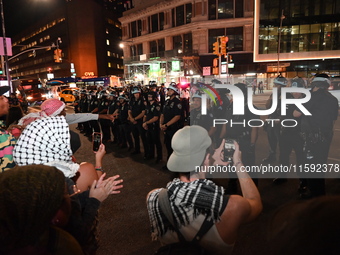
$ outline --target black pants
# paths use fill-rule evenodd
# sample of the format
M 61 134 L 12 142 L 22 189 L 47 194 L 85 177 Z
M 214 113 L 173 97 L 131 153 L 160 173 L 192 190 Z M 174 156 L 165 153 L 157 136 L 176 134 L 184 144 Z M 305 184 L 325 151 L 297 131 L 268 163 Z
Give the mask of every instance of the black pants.
M 146 131 L 142 126 L 142 122 L 137 122 L 137 124 L 131 124 L 132 133 L 134 138 L 135 146 L 135 150 L 136 152 L 140 152 L 140 141 L 139 137 L 141 138 L 143 145 L 144 151 L 144 155 L 147 156 L 148 154 L 148 147 L 146 137 Z
M 89 122 L 90 126 L 92 130 L 92 132 L 101 132 L 100 127 L 98 121 L 99 120 L 92 120 L 90 121 Z
M 164 143 L 166 147 L 167 151 L 167 158 L 168 160 L 171 154 L 172 154 L 173 150 L 171 146 L 172 136 L 173 138 L 174 134 L 179 130 L 176 128 L 170 128 L 170 129 L 168 128 L 164 133 Z
M 304 158 L 303 163 L 309 165 L 313 165 L 317 166 L 319 164 L 327 164 L 328 155 L 333 135 L 333 133 L 324 134 L 324 139 L 314 143 L 310 143 L 310 141 L 307 141 L 308 146 L 306 147 L 310 150 L 310 154 L 314 157 L 308 159 L 305 150 L 304 153 Z M 306 182 L 307 186 L 311 192 L 312 197 L 320 196 L 326 194 L 325 187 L 325 181 L 323 172 L 319 173 L 308 173 L 308 175 L 305 174 L 307 178 L 302 180 Z M 309 179 L 309 176 L 314 177 Z
M 285 166 L 289 166 L 290 162 L 289 159 L 291 154 L 293 150 L 295 151 L 296 159 L 296 165 L 298 166 L 302 164 L 303 160 L 303 140 L 299 133 L 297 132 L 287 132 L 283 131 L 280 136 L 279 139 L 279 144 L 280 152 L 279 161 L 281 165 Z M 285 173 L 280 173 L 279 179 L 280 178 L 284 178 L 285 177 Z
M 134 148 L 133 143 L 131 135 L 131 125 L 128 123 L 122 123 L 119 127 L 121 137 L 122 145 L 126 145 L 126 142 L 130 148 Z
M 269 153 L 273 155 L 276 155 L 276 149 L 279 141 L 280 131 L 280 125 L 277 125 L 277 124 L 272 127 L 272 123 L 271 122 L 267 128 L 267 134 L 269 145 Z
M 119 142 L 119 133 L 118 122 L 116 119 L 115 121 L 110 123 L 110 128 L 113 135 L 114 136 L 113 141 L 115 142 Z
M 148 125 L 148 129 L 146 133 L 147 141 L 149 148 L 149 150 L 148 157 L 152 157 L 152 159 L 155 155 L 155 148 L 156 146 L 157 155 L 157 159 L 161 160 L 162 158 L 162 145 L 160 139 L 160 131 L 159 124 L 150 124 L 152 125 Z
M 100 119 L 99 121 L 103 135 L 103 140 L 104 142 L 107 141 L 111 140 L 111 138 L 110 125 L 111 121 L 106 119 Z

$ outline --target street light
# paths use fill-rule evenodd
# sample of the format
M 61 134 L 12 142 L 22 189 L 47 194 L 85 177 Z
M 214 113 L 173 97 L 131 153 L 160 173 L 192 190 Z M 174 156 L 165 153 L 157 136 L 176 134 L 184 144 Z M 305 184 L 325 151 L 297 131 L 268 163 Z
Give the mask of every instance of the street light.
M 280 19 L 280 25 L 279 29 L 278 33 L 279 31 L 278 45 L 277 56 L 278 60 L 277 61 L 277 75 L 279 75 L 279 65 L 280 59 L 279 61 L 280 49 L 281 38 L 282 22 L 284 18 L 285 20 L 285 17 L 283 13 L 284 13 L 284 11 L 282 8 L 282 13 Z

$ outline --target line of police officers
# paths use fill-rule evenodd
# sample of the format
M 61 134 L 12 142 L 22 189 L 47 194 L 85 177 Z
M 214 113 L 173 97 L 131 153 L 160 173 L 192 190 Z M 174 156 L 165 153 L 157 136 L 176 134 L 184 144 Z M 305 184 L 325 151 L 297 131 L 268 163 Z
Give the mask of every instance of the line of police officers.
M 90 138 L 93 132 L 102 132 L 103 136 L 103 143 L 110 142 L 118 144 L 122 148 L 126 148 L 133 154 L 141 154 L 141 150 L 140 139 L 142 142 L 144 155 L 144 159 L 152 159 L 156 158 L 156 164 L 162 160 L 162 146 L 160 138 L 160 132 L 164 132 L 164 141 L 167 152 L 167 158 L 172 154 L 171 141 L 172 137 L 179 128 L 183 127 L 184 121 L 181 101 L 178 97 L 179 93 L 179 89 L 175 83 L 171 83 L 166 91 L 164 85 L 157 92 L 157 83 L 151 82 L 147 90 L 138 86 L 134 87 L 132 86 L 128 87 L 123 91 L 116 89 L 108 91 L 101 88 L 96 91 L 92 91 L 80 90 L 80 95 L 76 96 L 75 107 L 75 112 L 101 114 L 114 114 L 117 118 L 113 121 L 102 119 L 98 121 L 90 121 L 79 124 L 78 128 L 82 133 Z M 164 100 L 167 93 L 168 99 Z M 111 134 L 113 134 L 113 140 L 111 140 Z
M 312 115 L 305 116 L 294 104 L 287 104 L 286 115 L 281 115 L 281 88 L 288 86 L 299 88 L 306 88 L 306 83 L 302 78 L 298 77 L 291 79 L 290 85 L 286 78 L 279 76 L 274 80 L 274 84 L 278 89 L 278 108 L 267 118 L 272 119 L 277 119 L 273 126 L 268 123 L 264 127 L 267 133 L 269 146 L 269 156 L 262 161 L 265 163 L 271 163 L 276 161 L 276 148 L 279 147 L 279 159 L 278 163 L 283 166 L 289 166 L 289 158 L 294 149 L 296 157 L 296 164 L 299 170 L 302 169 L 305 174 L 300 174 L 300 184 L 298 191 L 301 198 L 310 198 L 326 194 L 325 187 L 324 173 L 311 173 L 308 168 L 312 168 L 318 165 L 326 164 L 333 135 L 333 126 L 338 114 L 338 101 L 328 90 L 331 83 L 327 74 L 317 74 L 312 81 L 310 86 L 311 98 L 304 106 Z M 206 115 L 201 115 L 201 95 L 199 89 L 192 98 L 193 101 L 190 113 L 190 124 L 199 125 L 207 129 L 217 147 L 220 143 L 222 138 L 235 140 L 239 143 L 242 154 L 242 160 L 245 166 L 255 165 L 255 146 L 258 134 L 258 127 L 251 127 L 247 125 L 231 125 L 231 121 L 239 123 L 246 123 L 252 119 L 259 119 L 259 117 L 250 112 L 247 105 L 247 85 L 239 83 L 234 85 L 243 91 L 244 96 L 245 114 L 241 116 L 239 115 L 233 115 L 233 96 L 229 90 L 219 89 L 218 91 L 222 98 L 223 105 L 215 104 L 208 111 Z M 237 193 L 237 186 L 236 179 L 231 179 L 228 184 L 227 192 L 232 193 Z M 281 125 L 281 120 L 294 119 L 297 124 L 295 127 L 285 127 Z M 214 128 L 212 123 L 213 119 L 226 119 L 230 121 L 221 127 L 219 125 Z M 273 180 L 274 184 L 280 184 L 287 181 L 285 174 L 281 174 Z M 288 93 L 285 97 L 289 99 L 296 98 L 301 98 L 305 96 L 303 93 Z M 266 103 L 266 109 L 270 109 L 272 102 L 272 94 Z M 253 180 L 257 184 L 256 175 L 253 175 Z

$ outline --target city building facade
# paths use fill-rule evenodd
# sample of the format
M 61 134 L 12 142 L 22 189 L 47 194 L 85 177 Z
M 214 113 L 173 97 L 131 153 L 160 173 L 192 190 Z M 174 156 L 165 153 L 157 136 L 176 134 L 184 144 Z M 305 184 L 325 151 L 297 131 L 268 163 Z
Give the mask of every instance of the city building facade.
M 13 56 L 9 58 L 9 67 L 12 78 L 31 79 L 39 79 L 46 80 L 52 77 L 95 77 L 115 75 L 122 76 L 123 70 L 123 52 L 119 47 L 119 43 L 121 39 L 121 27 L 118 19 L 118 15 L 107 7 L 106 1 L 86 0 L 68 0 L 63 3 L 61 8 L 56 10 L 32 26 L 31 26 L 12 38 L 12 44 Z
M 257 64 L 253 64 L 253 0 L 240 1 L 236 0 L 222 0 L 194 1 L 186 0 L 154 1 L 134 1 L 134 8 L 124 13 L 121 19 L 124 56 L 125 79 L 146 83 L 151 80 L 155 80 L 160 83 L 187 81 L 203 76 L 207 79 L 214 77 L 212 68 L 214 60 L 217 56 L 213 54 L 213 43 L 222 36 L 228 36 L 228 56 L 222 56 L 221 60 L 224 64 L 220 77 L 233 79 L 235 75 L 244 82 L 247 73 L 254 73 L 257 69 Z
M 257 77 L 266 80 L 275 76 L 279 73 L 287 77 L 292 78 L 296 76 L 302 77 L 307 80 L 313 77 L 317 73 L 326 73 L 331 77 L 339 76 L 340 68 L 340 0 L 313 1 L 301 0 L 255 0 L 254 31 L 254 62 L 261 63 L 265 68 L 265 72 Z
M 315 1 L 299 0 L 224 0 L 192 1 L 184 0 L 160 1 L 134 1 L 134 8 L 123 13 L 121 20 L 125 68 L 124 72 L 126 79 L 146 83 L 151 80 L 168 83 L 172 81 L 192 81 L 195 77 L 208 82 L 215 78 L 226 78 L 229 83 L 244 82 L 249 85 L 263 81 L 267 89 L 272 88 L 274 78 L 279 74 L 291 78 L 298 76 L 308 79 L 316 73 L 325 72 L 333 76 L 339 75 L 339 62 L 333 60 L 339 58 L 340 42 L 339 30 L 340 22 L 339 10 L 340 6 L 340 0 Z M 228 57 L 222 56 L 220 61 L 214 59 L 218 58 L 213 52 L 213 43 L 222 36 L 228 36 Z M 217 76 L 213 74 L 213 68 L 218 63 L 221 67 Z

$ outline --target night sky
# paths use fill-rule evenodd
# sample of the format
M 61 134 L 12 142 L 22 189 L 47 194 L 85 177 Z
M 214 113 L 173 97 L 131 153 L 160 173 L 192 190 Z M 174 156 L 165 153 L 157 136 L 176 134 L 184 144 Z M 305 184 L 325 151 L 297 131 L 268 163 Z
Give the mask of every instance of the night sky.
M 56 8 L 62 4 L 66 0 L 2 0 L 3 2 L 4 9 L 5 23 L 6 37 L 11 37 L 23 30 L 30 25 L 31 25 L 42 17 L 46 16 Z

